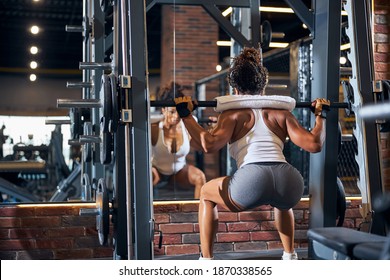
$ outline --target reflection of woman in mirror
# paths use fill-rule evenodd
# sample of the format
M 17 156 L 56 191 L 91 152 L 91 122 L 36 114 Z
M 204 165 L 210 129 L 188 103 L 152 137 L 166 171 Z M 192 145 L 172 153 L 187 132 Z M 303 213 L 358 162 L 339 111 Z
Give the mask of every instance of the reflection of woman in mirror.
M 284 143 L 287 137 L 296 145 L 309 152 L 315 153 L 321 151 L 325 136 L 325 122 L 326 112 L 329 108 L 329 100 L 319 99 L 312 103 L 315 120 L 315 125 L 311 132 L 302 127 L 292 113 L 287 110 L 262 108 L 264 109 L 239 108 L 224 111 L 219 115 L 218 120 L 212 131 L 208 131 L 202 128 L 191 115 L 194 105 L 190 98 L 175 98 L 176 108 L 194 142 L 203 148 L 203 152 L 214 152 L 229 144 L 229 150 L 232 157 L 236 160 L 238 169 L 231 177 L 227 176 L 214 179 L 208 182 L 202 187 L 199 208 L 199 223 L 202 259 L 212 259 L 214 239 L 218 228 L 218 216 L 217 205 L 234 212 L 238 212 L 252 209 L 261 205 L 270 205 L 274 207 L 275 225 L 279 233 L 284 251 L 282 259 L 289 260 L 299 259 L 294 249 L 294 216 L 292 208 L 300 201 L 304 188 L 303 179 L 299 171 L 287 162 L 283 153 Z M 235 58 L 229 71 L 229 83 L 233 87 L 237 102 L 240 102 L 240 95 L 263 95 L 268 78 L 268 71 L 261 63 L 260 51 L 253 48 L 246 48 Z
M 165 181 L 182 189 L 194 188 L 194 198 L 199 198 L 201 187 L 205 184 L 206 180 L 204 173 L 199 169 L 193 165 L 187 163 L 186 158 L 190 151 L 190 146 L 191 139 L 184 125 L 176 111 L 176 107 L 164 107 L 162 110 L 163 119 L 151 125 L 152 155 L 152 165 L 153 187 L 159 183 Z M 172 100 L 176 97 L 183 97 L 183 87 L 176 83 L 172 82 L 160 90 L 158 100 Z

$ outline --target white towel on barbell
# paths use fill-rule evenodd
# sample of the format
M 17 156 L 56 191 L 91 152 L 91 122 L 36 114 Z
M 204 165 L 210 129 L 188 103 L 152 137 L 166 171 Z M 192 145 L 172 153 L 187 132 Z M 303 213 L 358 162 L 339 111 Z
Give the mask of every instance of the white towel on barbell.
M 221 96 L 214 98 L 217 102 L 215 109 L 216 112 L 222 112 L 226 110 L 233 109 L 251 108 L 254 109 L 268 108 L 279 109 L 283 109 L 291 111 L 295 108 L 296 104 L 295 99 L 288 96 L 274 95 L 268 95 L 263 96 L 257 95 L 227 95 L 225 96 Z

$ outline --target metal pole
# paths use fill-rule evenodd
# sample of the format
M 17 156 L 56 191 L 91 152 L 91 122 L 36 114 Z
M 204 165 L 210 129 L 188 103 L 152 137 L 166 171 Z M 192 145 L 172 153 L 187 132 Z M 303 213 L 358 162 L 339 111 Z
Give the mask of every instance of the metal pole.
M 131 187 L 132 185 L 130 168 L 131 170 L 131 159 L 130 136 L 130 124 L 126 123 L 125 126 L 125 164 L 126 168 L 125 172 L 126 178 L 126 198 L 127 220 L 127 236 L 128 260 L 132 259 L 133 253 L 133 248 L 132 225 L 133 222 L 132 217 L 133 213 L 132 208 L 132 198 Z M 120 17 L 121 29 L 122 55 L 122 75 L 129 75 L 129 70 L 127 60 L 129 58 L 128 53 L 128 40 L 127 36 L 128 32 L 127 20 L 127 10 L 126 0 L 120 0 Z M 124 88 L 125 92 L 125 109 L 128 109 L 129 99 L 129 90 Z

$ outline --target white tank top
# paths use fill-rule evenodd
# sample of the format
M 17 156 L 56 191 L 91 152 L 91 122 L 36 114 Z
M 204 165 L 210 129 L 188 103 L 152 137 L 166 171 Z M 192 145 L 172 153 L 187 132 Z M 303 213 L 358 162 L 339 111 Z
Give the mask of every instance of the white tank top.
M 183 143 L 179 149 L 176 153 L 171 153 L 168 147 L 165 143 L 164 138 L 163 122 L 159 122 L 159 134 L 157 142 L 155 146 L 152 146 L 152 164 L 161 174 L 166 175 L 172 175 L 176 173 L 182 169 L 186 164 L 186 157 L 190 151 L 190 143 L 188 134 L 183 122 L 180 120 L 181 129 L 182 127 Z
M 257 162 L 287 162 L 283 153 L 284 143 L 277 135 L 270 131 L 264 122 L 261 109 L 252 109 L 255 117 L 255 123 L 251 130 L 243 137 L 229 145 L 229 151 L 232 157 L 236 160 L 237 166 L 239 168 L 245 164 Z

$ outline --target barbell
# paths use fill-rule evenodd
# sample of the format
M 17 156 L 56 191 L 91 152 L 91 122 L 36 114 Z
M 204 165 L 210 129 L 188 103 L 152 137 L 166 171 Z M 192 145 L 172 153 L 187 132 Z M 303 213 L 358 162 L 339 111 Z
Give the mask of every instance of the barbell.
M 175 102 L 173 101 L 151 101 L 150 104 L 151 107 L 175 107 Z M 217 102 L 218 101 L 215 100 L 211 101 L 197 101 L 198 107 L 215 107 L 217 106 Z M 334 102 L 330 104 L 330 108 L 350 108 L 350 103 L 344 102 Z M 296 108 L 310 108 L 312 102 L 296 102 Z

